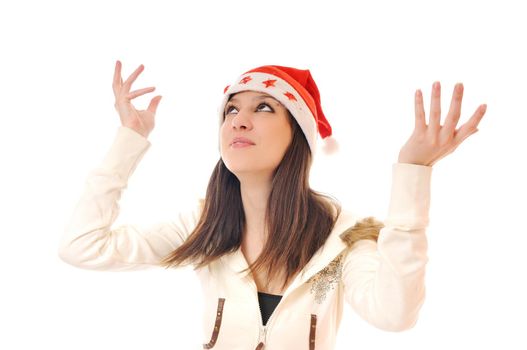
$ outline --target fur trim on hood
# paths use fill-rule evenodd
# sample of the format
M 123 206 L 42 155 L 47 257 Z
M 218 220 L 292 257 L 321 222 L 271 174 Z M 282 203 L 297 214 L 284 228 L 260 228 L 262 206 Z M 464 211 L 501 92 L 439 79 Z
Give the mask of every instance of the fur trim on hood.
M 370 216 L 357 221 L 354 226 L 349 228 L 339 235 L 340 237 L 350 249 L 356 241 L 363 239 L 369 239 L 377 241 L 380 230 L 385 226 L 383 223 L 372 216 Z

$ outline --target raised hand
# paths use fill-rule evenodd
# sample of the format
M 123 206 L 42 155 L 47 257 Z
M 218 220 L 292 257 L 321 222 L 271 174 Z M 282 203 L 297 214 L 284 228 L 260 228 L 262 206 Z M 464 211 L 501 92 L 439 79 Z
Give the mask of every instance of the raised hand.
M 451 153 L 469 136 L 477 132 L 479 123 L 486 111 L 486 104 L 480 105 L 469 120 L 458 129 L 456 127 L 460 117 L 461 106 L 463 94 L 463 87 L 462 83 L 458 83 L 454 88 L 453 95 L 448 113 L 444 125 L 440 125 L 441 114 L 440 105 L 440 82 L 435 82 L 432 88 L 432 92 L 429 124 L 426 125 L 422 94 L 419 88 L 415 94 L 415 128 L 412 134 L 399 153 L 398 162 L 403 163 L 409 163 L 428 166 L 432 166 L 440 159 Z
M 113 81 L 113 89 L 115 97 L 115 107 L 119 114 L 122 125 L 130 128 L 147 138 L 150 133 L 153 129 L 155 125 L 155 113 L 162 96 L 158 95 L 151 99 L 149 106 L 146 110 L 137 110 L 131 102 L 132 99 L 150 92 L 154 91 L 156 87 L 148 87 L 130 92 L 131 86 L 141 72 L 143 71 L 144 67 L 142 64 L 129 76 L 127 80 L 123 82 L 121 75 L 121 69 L 122 65 L 119 59 L 116 63 Z

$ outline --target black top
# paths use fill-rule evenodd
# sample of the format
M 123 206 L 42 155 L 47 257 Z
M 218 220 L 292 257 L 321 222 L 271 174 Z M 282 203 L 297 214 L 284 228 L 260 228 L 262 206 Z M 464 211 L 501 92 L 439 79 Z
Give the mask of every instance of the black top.
M 281 299 L 283 295 L 276 295 L 260 292 L 258 292 L 258 297 L 264 326 L 267 322 L 267 321 L 274 310 Z

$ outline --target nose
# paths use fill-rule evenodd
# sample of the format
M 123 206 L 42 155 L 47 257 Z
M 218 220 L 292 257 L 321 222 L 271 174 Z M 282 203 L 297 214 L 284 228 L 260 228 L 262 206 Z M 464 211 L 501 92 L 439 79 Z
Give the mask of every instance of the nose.
M 232 125 L 234 129 L 250 129 L 252 128 L 252 124 L 250 118 L 250 112 L 245 110 L 240 110 L 232 119 Z

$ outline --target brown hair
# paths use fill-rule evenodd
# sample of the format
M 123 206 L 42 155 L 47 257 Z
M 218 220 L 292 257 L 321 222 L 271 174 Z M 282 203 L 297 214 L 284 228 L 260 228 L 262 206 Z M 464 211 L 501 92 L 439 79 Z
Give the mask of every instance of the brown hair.
M 341 211 L 341 205 L 336 199 L 312 190 L 309 186 L 309 174 L 312 163 L 312 155 L 306 139 L 295 118 L 288 112 L 289 121 L 293 132 L 292 141 L 273 175 L 271 191 L 268 200 L 266 210 L 267 239 L 258 259 L 243 272 L 267 270 L 267 282 L 284 275 L 282 289 L 301 271 L 315 253 L 325 242 L 332 230 Z M 208 184 L 202 214 L 194 230 L 183 244 L 164 258 L 159 264 L 167 267 L 193 264 L 197 265 L 194 269 L 202 267 L 228 253 L 234 252 L 240 247 L 245 224 L 245 216 L 240 191 L 239 179 L 228 169 L 220 158 L 213 171 Z

